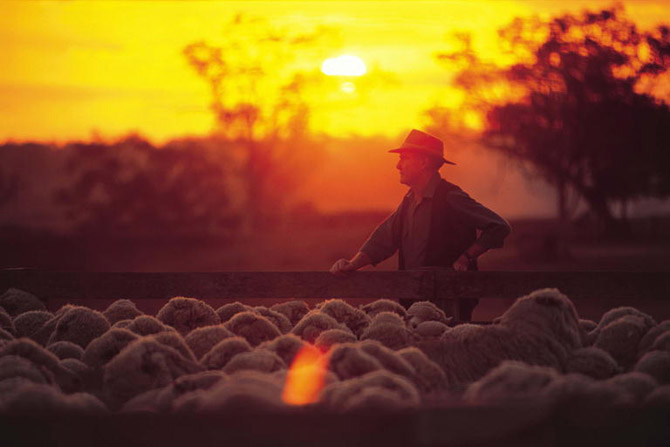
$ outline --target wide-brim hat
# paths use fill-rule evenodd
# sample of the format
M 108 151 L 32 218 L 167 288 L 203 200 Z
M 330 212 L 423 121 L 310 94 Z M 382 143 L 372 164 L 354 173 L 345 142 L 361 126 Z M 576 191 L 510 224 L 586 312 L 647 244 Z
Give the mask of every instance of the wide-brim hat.
M 457 164 L 444 158 L 443 142 L 438 138 L 416 129 L 412 129 L 400 147 L 390 150 L 391 153 L 414 152 L 422 153 L 440 159 L 445 163 L 453 165 Z

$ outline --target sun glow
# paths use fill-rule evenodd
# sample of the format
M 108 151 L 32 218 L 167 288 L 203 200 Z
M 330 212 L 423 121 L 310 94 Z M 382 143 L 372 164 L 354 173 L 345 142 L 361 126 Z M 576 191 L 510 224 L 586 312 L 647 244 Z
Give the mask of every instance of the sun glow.
M 321 70 L 324 74 L 331 76 L 363 76 L 367 71 L 365 64 L 359 57 L 351 55 L 343 55 L 341 56 L 327 59 L 322 63 Z
M 319 393 L 323 387 L 328 363 L 328 357 L 312 346 L 306 346 L 297 354 L 288 372 L 285 385 L 282 396 L 284 402 L 291 405 L 303 405 L 315 402 L 318 398 Z

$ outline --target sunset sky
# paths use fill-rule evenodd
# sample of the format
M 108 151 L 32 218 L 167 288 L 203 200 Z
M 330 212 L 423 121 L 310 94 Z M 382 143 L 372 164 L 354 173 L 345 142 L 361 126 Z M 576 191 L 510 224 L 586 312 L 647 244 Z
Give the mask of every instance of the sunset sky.
M 445 87 L 450 75 L 435 59 L 434 54 L 445 49 L 445 35 L 456 30 L 471 30 L 477 37 L 477 49 L 486 57 L 495 58 L 495 30 L 515 17 L 537 13 L 544 17 L 567 11 L 577 12 L 586 7 L 594 9 L 612 5 L 608 0 L 492 1 L 396 2 L 345 2 L 83 1 L 0 1 L 0 141 L 17 140 L 63 141 L 74 138 L 89 139 L 93 134 L 112 139 L 134 130 L 158 143 L 174 137 L 207 134 L 213 127 L 208 86 L 189 65 L 181 52 L 187 44 L 203 40 L 214 46 L 224 38 L 224 26 L 239 12 L 265 19 L 279 30 L 310 30 L 324 24 L 337 31 L 337 38 L 308 54 L 295 54 L 295 62 L 305 69 L 318 71 L 324 59 L 345 54 L 358 56 L 367 66 L 367 74 L 357 78 L 326 83 L 308 98 L 312 111 L 312 130 L 342 136 L 353 133 L 395 135 L 426 122 L 420 113 L 434 104 L 458 106 L 459 96 Z M 628 16 L 646 29 L 669 17 L 668 0 L 639 0 L 624 2 Z

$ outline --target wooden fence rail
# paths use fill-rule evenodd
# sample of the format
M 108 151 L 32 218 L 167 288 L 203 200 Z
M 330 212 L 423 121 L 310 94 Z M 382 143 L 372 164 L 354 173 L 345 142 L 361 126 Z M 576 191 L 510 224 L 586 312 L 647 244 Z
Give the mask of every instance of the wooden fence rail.
M 10 287 L 26 290 L 46 300 L 70 298 L 93 299 L 166 299 L 175 296 L 186 296 L 203 299 L 212 298 L 242 299 L 247 298 L 286 298 L 307 299 L 340 298 L 383 298 L 433 301 L 452 315 L 458 316 L 461 303 L 467 299 L 516 298 L 539 288 L 556 287 L 575 301 L 599 299 L 624 300 L 629 301 L 670 299 L 670 272 L 580 271 L 576 272 L 526 271 L 457 272 L 437 270 L 395 271 L 367 271 L 355 272 L 342 277 L 336 277 L 327 272 L 214 272 L 210 273 L 190 272 L 168 273 L 86 272 L 67 272 L 28 270 L 0 270 L 0 293 Z

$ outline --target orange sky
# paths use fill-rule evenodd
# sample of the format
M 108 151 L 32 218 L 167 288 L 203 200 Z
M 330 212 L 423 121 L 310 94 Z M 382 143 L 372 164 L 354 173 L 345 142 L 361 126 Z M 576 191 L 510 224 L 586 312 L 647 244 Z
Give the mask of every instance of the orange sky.
M 266 18 L 279 28 L 309 28 L 324 24 L 339 29 L 341 43 L 299 62 L 318 68 L 323 58 L 346 54 L 359 55 L 367 65 L 370 75 L 384 73 L 391 81 L 377 86 L 361 83 L 355 93 L 347 94 L 335 88 L 311 96 L 313 130 L 341 135 L 349 133 L 394 135 L 425 122 L 420 112 L 435 104 L 457 105 L 459 97 L 443 87 L 449 76 L 432 56 L 445 48 L 444 37 L 450 31 L 468 29 L 480 36 L 479 50 L 486 54 L 494 48 L 495 30 L 516 16 L 537 13 L 545 16 L 565 11 L 578 11 L 587 6 L 595 8 L 611 5 L 610 1 L 490 1 L 400 2 L 290 2 L 44 1 L 0 1 L 0 124 L 0 139 L 62 141 L 73 138 L 89 139 L 94 131 L 109 139 L 135 130 L 157 142 L 187 134 L 206 134 L 214 123 L 208 107 L 210 100 L 207 84 L 189 67 L 181 52 L 185 45 L 203 39 L 213 44 L 221 40 L 223 24 L 239 11 Z M 668 0 L 638 0 L 625 2 L 628 15 L 644 28 L 668 17 Z

